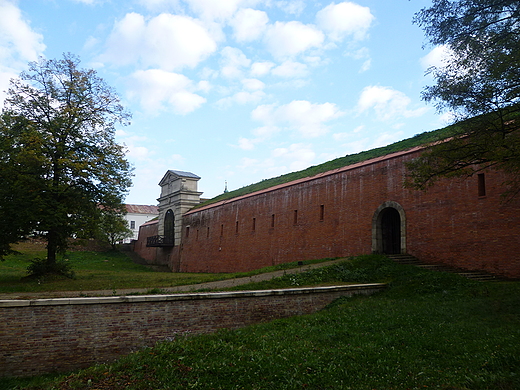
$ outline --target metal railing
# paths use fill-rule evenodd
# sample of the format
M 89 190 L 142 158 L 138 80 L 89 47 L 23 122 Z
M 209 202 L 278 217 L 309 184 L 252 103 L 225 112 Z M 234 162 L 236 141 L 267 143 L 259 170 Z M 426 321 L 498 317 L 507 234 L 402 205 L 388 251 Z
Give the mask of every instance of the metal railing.
M 173 247 L 174 245 L 173 237 L 167 237 L 159 235 L 155 235 L 157 236 L 153 236 L 147 237 L 147 242 L 146 246 L 149 247 Z

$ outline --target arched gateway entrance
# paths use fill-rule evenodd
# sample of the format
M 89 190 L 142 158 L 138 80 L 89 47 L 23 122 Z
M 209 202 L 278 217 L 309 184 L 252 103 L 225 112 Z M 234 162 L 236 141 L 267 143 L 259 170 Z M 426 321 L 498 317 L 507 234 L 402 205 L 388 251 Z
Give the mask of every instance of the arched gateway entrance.
M 174 214 L 172 210 L 168 209 L 165 215 L 164 222 L 164 242 L 167 244 L 174 245 L 174 233 L 175 229 Z
M 372 222 L 372 252 L 376 253 L 395 254 L 406 253 L 406 218 L 404 210 L 397 202 L 392 201 L 388 201 L 379 206 L 374 214 Z

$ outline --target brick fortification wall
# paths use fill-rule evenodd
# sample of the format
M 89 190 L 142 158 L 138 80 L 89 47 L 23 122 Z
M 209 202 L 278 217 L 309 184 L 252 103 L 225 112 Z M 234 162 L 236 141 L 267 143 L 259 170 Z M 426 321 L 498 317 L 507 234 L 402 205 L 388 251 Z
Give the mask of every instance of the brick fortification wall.
M 399 209 L 401 218 L 401 252 L 412 254 L 427 262 L 447 264 L 466 269 L 479 269 L 503 276 L 520 278 L 520 198 L 505 203 L 502 197 L 504 177 L 501 173 L 489 170 L 470 178 L 442 180 L 425 192 L 402 188 L 406 172 L 405 163 L 418 155 L 420 148 L 371 160 L 248 195 L 189 211 L 183 218 L 181 251 L 173 259 L 178 269 L 185 272 L 232 272 L 249 270 L 280 263 L 309 259 L 367 254 L 378 251 L 378 214 L 385 205 Z
M 173 260 L 179 257 L 178 253 L 179 247 L 170 248 L 152 247 L 147 247 L 147 237 L 158 235 L 158 221 L 154 220 L 141 225 L 139 231 L 139 239 L 133 242 L 133 251 L 139 254 L 140 257 L 148 262 L 148 264 L 157 265 L 167 265 L 175 272 L 179 271 L 178 266 L 176 266 Z
M 120 356 L 160 341 L 175 338 L 177 334 L 210 332 L 222 328 L 236 328 L 255 323 L 291 316 L 311 313 L 323 308 L 338 297 L 359 294 L 367 295 L 382 290 L 383 284 L 364 285 L 225 293 L 186 294 L 90 298 L 46 299 L 30 301 L 0 301 L 0 376 L 27 376 L 56 371 L 66 371 L 116 359 Z

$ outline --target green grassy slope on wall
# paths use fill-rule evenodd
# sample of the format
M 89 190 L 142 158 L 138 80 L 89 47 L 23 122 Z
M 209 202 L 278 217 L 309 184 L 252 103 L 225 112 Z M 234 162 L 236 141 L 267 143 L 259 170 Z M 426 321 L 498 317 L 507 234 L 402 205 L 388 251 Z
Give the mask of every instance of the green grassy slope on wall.
M 445 128 L 433 131 L 418 134 L 411 138 L 400 141 L 386 146 L 365 151 L 355 154 L 347 155 L 306 169 L 301 171 L 293 172 L 276 177 L 268 179 L 222 194 L 203 203 L 196 207 L 200 207 L 248 194 L 292 181 L 316 175 L 325 172 L 340 168 L 360 162 L 423 145 L 447 138 L 452 134 L 454 127 L 450 126 Z

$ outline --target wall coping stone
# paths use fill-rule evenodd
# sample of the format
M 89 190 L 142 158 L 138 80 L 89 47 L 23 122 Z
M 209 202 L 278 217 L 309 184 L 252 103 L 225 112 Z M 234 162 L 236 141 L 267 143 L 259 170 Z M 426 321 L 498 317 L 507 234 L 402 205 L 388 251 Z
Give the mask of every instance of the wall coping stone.
M 103 297 L 54 298 L 46 299 L 18 300 L 0 300 L 0 308 L 20 307 L 29 306 L 49 306 L 103 304 L 126 303 L 156 302 L 173 301 L 183 301 L 205 299 L 223 299 L 253 297 L 281 295 L 289 295 L 319 293 L 325 293 L 339 291 L 351 291 L 367 289 L 384 289 L 387 285 L 383 283 L 372 283 L 370 284 L 361 284 L 329 286 L 263 290 L 252 290 L 225 292 L 192 293 L 176 294 L 152 295 L 135 295 Z

